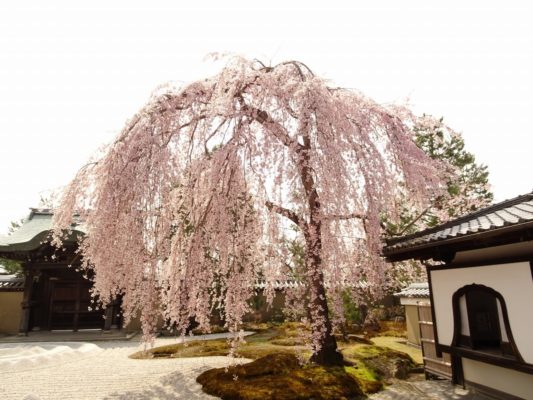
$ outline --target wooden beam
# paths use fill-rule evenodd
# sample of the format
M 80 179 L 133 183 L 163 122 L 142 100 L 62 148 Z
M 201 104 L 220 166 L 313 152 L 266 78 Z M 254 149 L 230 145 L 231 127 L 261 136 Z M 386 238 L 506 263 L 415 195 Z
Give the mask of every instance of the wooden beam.
M 23 265 L 24 272 L 25 278 L 25 283 L 23 299 L 22 304 L 21 302 L 22 312 L 21 319 L 19 329 L 19 334 L 26 336 L 28 335 L 30 318 L 32 303 L 31 301 L 33 285 L 34 269 L 27 269 L 27 265 Z

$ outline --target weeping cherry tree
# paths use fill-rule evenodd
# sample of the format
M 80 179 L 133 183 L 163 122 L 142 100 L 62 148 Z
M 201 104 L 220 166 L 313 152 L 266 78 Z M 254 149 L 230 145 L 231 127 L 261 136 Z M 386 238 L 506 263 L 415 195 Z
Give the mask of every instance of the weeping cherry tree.
M 75 213 L 85 221 L 88 233 L 80 245 L 84 268 L 94 270 L 94 294 L 103 305 L 121 295 L 125 321 L 140 312 L 145 338 L 150 339 L 159 320 L 183 334 L 193 318 L 207 331 L 212 314 L 219 313 L 229 330 L 238 333 L 259 275 L 271 294 L 274 280 L 291 277 L 282 243 L 289 234 L 300 238 L 303 245 L 303 284 L 307 288 L 306 317 L 312 333 L 312 360 L 321 364 L 338 364 L 343 361 L 332 333 L 332 315 L 342 315 L 342 288 L 363 280 L 371 289 L 379 292 L 386 267 L 380 256 L 380 217 L 384 211 L 395 217 L 398 195 L 408 195 L 412 201 L 423 203 L 439 188 L 438 165 L 413 143 L 414 116 L 404 107 L 380 105 L 356 91 L 331 87 L 301 62 L 284 62 L 273 67 L 235 57 L 215 76 L 177 88 L 160 89 L 128 123 L 102 157 L 82 168 L 63 195 L 61 205 L 55 214 L 56 242 L 68 228 Z

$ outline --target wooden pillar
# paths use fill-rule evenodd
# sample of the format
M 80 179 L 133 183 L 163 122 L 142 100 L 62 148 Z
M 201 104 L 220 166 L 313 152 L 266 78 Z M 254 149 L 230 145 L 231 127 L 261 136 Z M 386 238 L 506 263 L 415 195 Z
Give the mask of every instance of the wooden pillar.
M 80 302 L 81 292 L 81 287 L 82 281 L 80 280 L 76 282 L 76 292 L 75 309 L 73 323 L 73 331 L 76 332 L 78 331 L 79 327 L 80 305 L 81 306 Z
M 19 329 L 19 334 L 26 336 L 28 335 L 30 318 L 32 303 L 33 280 L 35 272 L 32 268 L 27 266 L 28 265 L 23 265 L 25 280 L 23 299 L 22 304 L 21 302 L 22 312 L 21 319 Z
M 113 319 L 114 309 L 114 302 L 111 302 L 111 303 L 107 305 L 105 312 L 104 331 L 109 331 L 111 328 Z
M 452 367 L 452 383 L 458 385 L 465 387 L 464 375 L 463 370 L 462 363 L 462 359 L 460 356 L 452 355 L 451 359 Z

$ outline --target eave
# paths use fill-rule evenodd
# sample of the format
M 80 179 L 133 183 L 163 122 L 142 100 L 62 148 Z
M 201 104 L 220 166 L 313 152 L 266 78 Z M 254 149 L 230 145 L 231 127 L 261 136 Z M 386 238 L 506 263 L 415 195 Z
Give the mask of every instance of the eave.
M 411 259 L 425 260 L 430 259 L 437 261 L 449 261 L 458 252 L 462 251 L 473 250 L 496 246 L 529 241 L 533 241 L 533 221 L 529 221 L 523 223 L 511 225 L 480 232 L 448 238 L 443 240 L 426 242 L 407 247 L 391 249 L 384 247 L 382 255 L 390 262 L 396 262 Z

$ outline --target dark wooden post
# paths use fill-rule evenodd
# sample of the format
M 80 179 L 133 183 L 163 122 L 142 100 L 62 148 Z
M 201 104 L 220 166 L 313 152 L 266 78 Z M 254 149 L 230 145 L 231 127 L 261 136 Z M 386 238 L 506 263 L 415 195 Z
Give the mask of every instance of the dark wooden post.
M 81 303 L 80 305 L 81 289 L 81 281 L 77 281 L 75 284 L 76 297 L 75 300 L 75 311 L 73 317 L 73 332 L 77 332 L 79 328 L 79 322 Z
M 28 335 L 30 318 L 32 303 L 31 299 L 32 297 L 33 286 L 34 270 L 30 267 L 23 263 L 23 267 L 25 279 L 24 289 L 23 300 L 21 304 L 22 312 L 19 329 L 19 334 L 26 336 Z
M 114 309 L 114 302 L 111 302 L 111 303 L 107 305 L 105 312 L 104 331 L 109 331 L 111 328 L 113 319 Z

